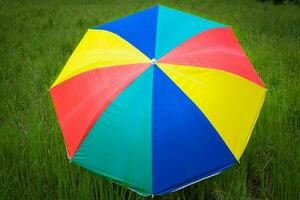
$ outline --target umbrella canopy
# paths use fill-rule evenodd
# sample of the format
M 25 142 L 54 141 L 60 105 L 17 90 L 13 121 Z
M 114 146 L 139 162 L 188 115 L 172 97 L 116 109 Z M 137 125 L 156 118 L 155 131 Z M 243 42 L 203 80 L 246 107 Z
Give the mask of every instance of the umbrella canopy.
M 89 29 L 71 56 L 50 90 L 55 109 L 63 134 L 70 162 L 80 165 L 96 174 L 112 179 L 143 195 L 168 193 L 219 173 L 231 166 L 239 160 L 246 146 L 260 111 L 265 95 L 265 86 L 240 46 L 231 28 L 225 25 L 159 5 L 112 22 Z

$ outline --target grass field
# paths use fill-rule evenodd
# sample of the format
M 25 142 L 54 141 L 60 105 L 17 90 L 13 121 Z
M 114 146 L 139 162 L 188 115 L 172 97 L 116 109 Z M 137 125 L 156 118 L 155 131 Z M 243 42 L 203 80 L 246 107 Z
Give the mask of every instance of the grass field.
M 53 109 L 48 90 L 88 27 L 106 22 L 151 6 L 158 2 L 147 0 L 140 1 L 120 0 L 93 1 L 49 3 L 42 1 L 32 1 L 16 2 L 0 0 L 0 195 L 0 199 L 144 199 L 138 195 L 110 181 L 97 177 L 78 166 L 69 163 L 66 154 L 62 135 Z M 288 199 L 295 200 L 300 198 L 300 121 L 299 117 L 300 95 L 300 6 L 288 4 L 276 6 L 269 2 L 263 3 L 252 0 L 236 1 L 215 0 L 205 1 L 194 0 L 184 1 L 177 0 L 171 1 L 164 0 L 159 3 L 233 26 L 234 31 L 250 59 L 266 84 L 268 91 L 264 105 L 250 141 L 240 163 L 223 173 L 166 196 L 158 196 L 154 199 Z

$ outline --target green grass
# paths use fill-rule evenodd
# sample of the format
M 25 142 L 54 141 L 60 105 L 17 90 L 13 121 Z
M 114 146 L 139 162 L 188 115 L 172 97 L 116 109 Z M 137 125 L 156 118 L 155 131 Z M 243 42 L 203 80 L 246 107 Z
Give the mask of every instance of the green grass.
M 0 199 L 144 199 L 135 193 L 112 182 L 96 176 L 78 166 L 69 163 L 67 159 L 63 139 L 47 89 L 55 79 L 88 27 L 106 22 L 151 6 L 158 2 L 147 0 L 140 1 L 120 0 L 94 1 L 51 3 L 37 1 L 15 2 L 0 0 L 0 141 Z M 223 173 L 171 194 L 154 198 L 157 199 L 300 199 L 300 133 L 299 129 L 300 87 L 300 7 L 288 4 L 275 6 L 271 3 L 263 3 L 252 0 L 238 1 L 213 0 L 209 1 L 190 0 L 186 1 L 175 0 L 170 2 L 166 0 L 159 3 L 227 24 L 232 25 L 239 40 L 253 64 L 266 84 L 268 89 L 266 100 L 252 136 L 240 163 Z

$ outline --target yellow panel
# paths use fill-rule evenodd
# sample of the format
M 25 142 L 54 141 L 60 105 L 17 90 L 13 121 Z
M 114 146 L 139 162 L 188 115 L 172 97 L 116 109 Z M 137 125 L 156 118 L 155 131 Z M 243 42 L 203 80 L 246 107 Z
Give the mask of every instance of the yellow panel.
M 164 64 L 160 63 L 158 65 L 176 84 L 198 107 L 209 120 L 218 132 L 237 160 L 239 160 L 247 144 L 262 105 L 265 95 L 266 89 L 254 83 L 236 75 L 223 71 L 214 69 L 177 65 Z
M 76 75 L 89 70 L 97 68 L 112 66 L 132 64 L 141 63 L 150 63 L 150 59 L 128 42 L 117 35 L 111 32 L 102 30 L 97 30 L 89 29 L 79 44 L 74 51 L 58 77 L 52 86 L 53 87 L 58 84 Z

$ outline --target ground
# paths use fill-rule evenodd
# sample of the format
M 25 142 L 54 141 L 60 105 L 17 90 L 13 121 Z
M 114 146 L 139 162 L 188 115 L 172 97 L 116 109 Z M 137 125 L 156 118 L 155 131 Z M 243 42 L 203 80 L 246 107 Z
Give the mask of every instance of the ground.
M 96 176 L 78 166 L 69 163 L 66 154 L 62 135 L 52 105 L 48 90 L 88 27 L 100 24 L 143 9 L 158 3 L 188 12 L 232 26 L 242 46 L 265 83 L 268 89 L 263 108 L 241 162 L 223 173 L 171 194 L 153 198 L 158 199 L 300 199 L 300 121 L 299 117 L 300 95 L 300 6 L 291 4 L 274 5 L 270 2 L 261 2 L 253 0 L 236 1 L 214 0 L 158 1 L 142 0 L 132 1 L 128 0 L 78 1 L 60 1 L 51 3 L 44 1 L 0 1 L 0 143 L 0 199 L 144 199 L 135 193 L 112 182 Z

